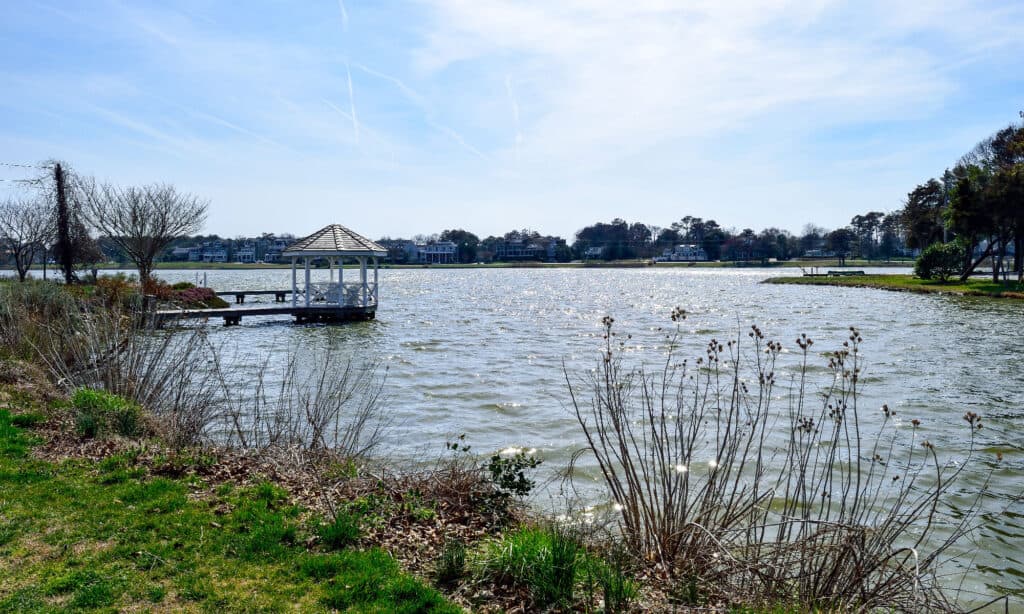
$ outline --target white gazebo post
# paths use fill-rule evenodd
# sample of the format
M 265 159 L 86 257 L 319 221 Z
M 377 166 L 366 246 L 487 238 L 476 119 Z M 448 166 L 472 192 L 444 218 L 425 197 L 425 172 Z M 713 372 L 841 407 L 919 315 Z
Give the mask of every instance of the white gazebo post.
M 360 261 L 361 279 L 362 305 L 365 309 L 368 303 L 367 269 L 366 264 L 366 258 L 361 256 L 359 260 Z
M 374 305 L 376 306 L 378 302 L 379 278 L 378 274 L 379 268 L 379 261 L 377 257 L 373 257 L 374 271 L 374 288 L 373 293 Z
M 304 257 L 305 269 L 305 306 L 309 307 L 311 303 L 310 286 L 310 257 Z
M 292 285 L 292 306 L 296 308 L 297 302 L 297 277 L 296 264 L 297 258 L 294 256 L 292 256 L 291 261 Z
M 338 270 L 339 274 L 338 283 L 338 302 L 339 306 L 344 306 L 345 302 L 345 295 L 343 279 L 344 263 L 344 257 L 339 257 L 339 266 Z

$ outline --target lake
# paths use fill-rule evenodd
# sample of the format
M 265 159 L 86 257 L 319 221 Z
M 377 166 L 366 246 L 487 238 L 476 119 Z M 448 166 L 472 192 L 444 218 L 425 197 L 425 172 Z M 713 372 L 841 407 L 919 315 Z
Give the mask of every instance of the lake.
M 235 349 L 234 360 L 251 361 L 294 344 L 309 348 L 331 345 L 349 356 L 376 356 L 387 365 L 387 408 L 396 422 L 387 439 L 394 458 L 411 463 L 442 454 L 444 442 L 462 433 L 477 452 L 488 453 L 512 446 L 537 449 L 548 477 L 565 468 L 571 454 L 585 445 L 570 407 L 562 364 L 576 376 L 598 365 L 602 341 L 602 316 L 613 315 L 617 332 L 633 335 L 627 360 L 659 360 L 673 307 L 686 309 L 683 357 L 700 357 L 709 338 L 745 338 L 751 324 L 757 324 L 769 339 L 780 340 L 792 353 L 782 357 L 791 361 L 797 356 L 795 338 L 802 332 L 814 339 L 817 353 L 835 349 L 846 339 L 851 324 L 861 331 L 866 364 L 860 406 L 864 422 L 879 420 L 883 402 L 897 411 L 899 425 L 919 418 L 923 434 L 954 463 L 964 457 L 968 431 L 961 417 L 967 410 L 983 415 L 982 446 L 1005 456 L 993 475 L 993 489 L 1000 495 L 984 501 L 984 527 L 975 545 L 964 545 L 981 573 L 973 574 L 966 588 L 982 593 L 1024 592 L 1024 506 L 1012 500 L 1024 491 L 1024 461 L 1020 432 L 1024 425 L 1023 302 L 832 287 L 764 285 L 761 280 L 781 273 L 779 269 L 654 268 L 636 269 L 406 269 L 381 271 L 380 305 L 376 320 L 337 326 L 296 326 L 286 317 L 246 318 L 239 327 L 223 327 L 218 319 L 209 323 L 214 341 Z M 291 288 L 289 270 L 213 270 L 205 272 L 208 285 L 218 290 Z M 584 464 L 577 476 L 591 500 L 601 503 L 603 494 L 592 464 Z M 197 272 L 161 270 L 156 274 L 169 281 L 196 281 Z M 965 494 L 978 488 L 980 478 L 970 477 L 960 486 Z M 314 272 L 314 279 L 327 276 L 326 270 Z M 818 366 L 825 367 L 827 358 L 818 356 Z

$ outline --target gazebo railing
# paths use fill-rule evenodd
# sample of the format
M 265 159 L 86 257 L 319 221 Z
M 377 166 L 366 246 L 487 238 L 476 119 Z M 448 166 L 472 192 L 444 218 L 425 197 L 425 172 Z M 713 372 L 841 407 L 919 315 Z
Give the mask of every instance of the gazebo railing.
M 310 291 L 311 306 L 318 307 L 363 307 L 363 284 L 359 282 L 349 282 L 341 284 L 340 291 L 338 282 L 310 283 Z M 377 300 L 377 284 L 369 281 L 366 285 L 366 306 L 376 306 Z M 304 288 L 301 294 L 305 294 Z

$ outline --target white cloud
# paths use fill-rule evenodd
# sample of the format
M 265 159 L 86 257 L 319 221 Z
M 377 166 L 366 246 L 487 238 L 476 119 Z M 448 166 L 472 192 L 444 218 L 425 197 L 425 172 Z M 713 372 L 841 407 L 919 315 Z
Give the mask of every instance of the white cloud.
M 509 56 L 529 88 L 530 106 L 538 110 L 524 130 L 525 152 L 542 165 L 558 162 L 597 168 L 667 141 L 704 138 L 743 127 L 765 115 L 795 110 L 801 116 L 793 122 L 831 124 L 868 119 L 912 116 L 948 93 L 955 86 L 941 71 L 940 58 L 919 47 L 892 41 L 892 30 L 904 27 L 896 19 L 883 40 L 869 30 L 855 32 L 828 21 L 831 4 L 777 1 L 689 3 L 684 10 L 672 2 L 527 2 L 496 0 L 433 3 L 437 15 L 426 46 L 415 52 L 416 65 L 430 75 L 456 70 L 475 62 L 501 66 Z M 475 95 L 485 99 L 492 86 L 481 84 Z

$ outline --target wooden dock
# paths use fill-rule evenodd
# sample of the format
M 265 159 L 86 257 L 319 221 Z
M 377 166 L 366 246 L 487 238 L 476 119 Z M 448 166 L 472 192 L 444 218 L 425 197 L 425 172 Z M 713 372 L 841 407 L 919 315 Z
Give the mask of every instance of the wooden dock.
M 291 315 L 299 324 L 317 322 L 334 323 L 374 319 L 377 304 L 373 303 L 366 305 L 350 304 L 340 305 L 335 302 L 316 302 L 306 307 L 304 297 L 300 297 L 299 304 L 293 306 L 290 300 L 291 290 L 239 290 L 215 292 L 219 297 L 235 296 L 235 306 L 223 308 L 184 309 L 180 310 L 156 310 L 155 317 L 159 325 L 181 319 L 199 319 L 222 318 L 226 326 L 238 325 L 243 317 L 258 316 Z M 258 306 L 244 306 L 246 296 L 274 296 L 274 303 Z
M 276 303 L 285 303 L 287 295 L 291 294 L 292 290 L 251 290 L 249 291 L 226 291 L 216 292 L 215 294 L 222 297 L 229 296 L 235 296 L 235 304 L 244 304 L 246 295 L 274 295 Z

